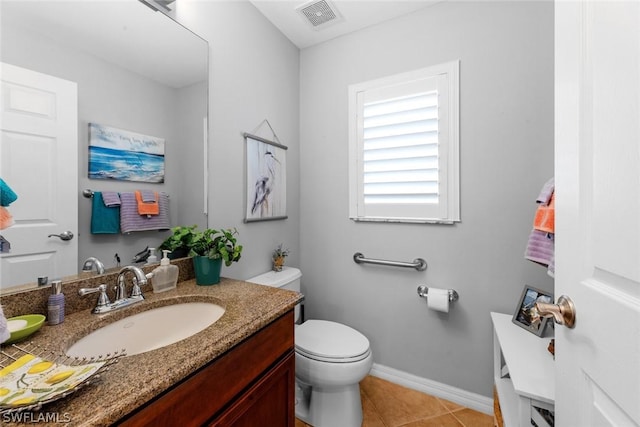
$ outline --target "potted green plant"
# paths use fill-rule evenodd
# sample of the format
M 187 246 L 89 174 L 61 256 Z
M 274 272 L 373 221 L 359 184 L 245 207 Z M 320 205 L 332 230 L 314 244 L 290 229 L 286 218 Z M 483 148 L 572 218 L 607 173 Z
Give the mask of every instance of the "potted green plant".
M 273 252 L 272 258 L 273 262 L 273 270 L 279 272 L 277 271 L 281 271 L 284 265 L 285 259 L 289 254 L 289 248 L 283 248 L 283 244 L 280 243 Z
M 194 268 L 196 276 L 196 283 L 199 285 L 210 285 L 219 283 L 222 264 L 223 261 L 227 267 L 233 263 L 239 261 L 243 247 L 237 241 L 238 230 L 234 229 L 220 229 L 222 230 L 209 229 L 198 231 L 194 229 L 193 234 L 188 244 L 189 249 L 189 256 L 193 257 Z
M 163 250 L 167 250 L 172 251 L 167 255 L 171 259 L 175 259 L 189 256 L 190 248 L 190 244 L 197 232 L 195 231 L 198 225 L 193 225 L 191 226 L 176 226 L 171 229 L 173 234 L 166 238 L 158 248 L 160 253 Z

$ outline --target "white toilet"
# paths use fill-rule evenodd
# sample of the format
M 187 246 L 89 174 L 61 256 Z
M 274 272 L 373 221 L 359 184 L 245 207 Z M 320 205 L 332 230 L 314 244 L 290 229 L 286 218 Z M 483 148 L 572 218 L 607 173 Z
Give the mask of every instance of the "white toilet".
M 360 427 L 362 422 L 362 407 L 359 387 L 359 383 L 370 371 L 373 361 L 368 339 L 358 331 L 343 324 L 322 320 L 308 320 L 295 328 L 296 417 L 315 427 Z M 300 292 L 300 281 L 301 273 L 298 268 L 284 267 L 280 272 L 270 271 L 247 280 L 249 282 L 292 290 Z M 300 308 L 296 305 L 295 312 L 296 323 L 300 317 Z

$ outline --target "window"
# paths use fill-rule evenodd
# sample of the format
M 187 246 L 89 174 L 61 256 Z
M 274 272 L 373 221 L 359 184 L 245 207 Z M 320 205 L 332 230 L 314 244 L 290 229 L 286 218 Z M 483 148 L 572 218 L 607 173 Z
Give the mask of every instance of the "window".
M 441 223 L 452 223 L 460 220 L 459 205 L 459 138 L 458 127 L 459 95 L 459 61 L 444 64 L 349 86 L 350 204 L 350 218 L 359 221 L 427 222 Z

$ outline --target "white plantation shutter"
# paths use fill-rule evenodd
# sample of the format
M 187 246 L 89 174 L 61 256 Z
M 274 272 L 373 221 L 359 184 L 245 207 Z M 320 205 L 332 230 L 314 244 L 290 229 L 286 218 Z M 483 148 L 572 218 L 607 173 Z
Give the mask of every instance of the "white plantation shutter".
M 365 204 L 426 203 L 438 203 L 438 94 L 436 90 L 363 104 L 363 157 L 364 187 L 363 192 Z
M 450 223 L 459 220 L 457 102 L 458 62 L 447 64 L 361 84 L 350 86 L 350 164 L 351 196 L 350 217 L 354 220 L 420 222 L 441 222 Z

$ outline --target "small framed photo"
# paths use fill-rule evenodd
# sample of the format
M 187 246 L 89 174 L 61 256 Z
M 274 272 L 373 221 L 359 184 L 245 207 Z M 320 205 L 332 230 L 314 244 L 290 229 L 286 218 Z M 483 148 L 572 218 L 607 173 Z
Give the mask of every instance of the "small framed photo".
M 541 317 L 535 307 L 535 302 L 552 303 L 554 302 L 553 294 L 530 286 L 525 286 L 513 317 L 513 323 L 521 327 L 538 336 L 542 336 L 547 323 L 551 319 Z

